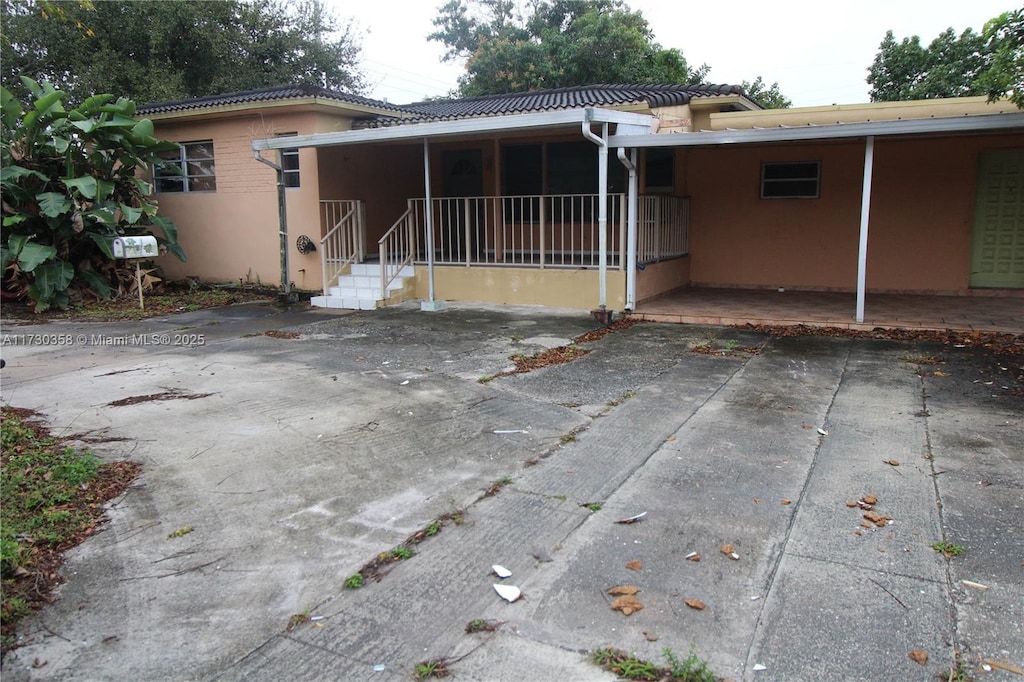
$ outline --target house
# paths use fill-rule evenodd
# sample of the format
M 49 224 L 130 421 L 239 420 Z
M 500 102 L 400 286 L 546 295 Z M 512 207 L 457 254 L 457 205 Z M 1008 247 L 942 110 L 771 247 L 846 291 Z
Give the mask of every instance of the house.
M 141 107 L 138 112 L 154 121 L 157 136 L 182 143 L 176 160 L 184 174 L 157 177 L 160 208 L 176 222 L 189 262 L 161 262 L 168 276 L 264 283 L 313 292 L 314 306 L 367 308 L 416 297 L 428 308 L 453 300 L 540 304 L 594 310 L 633 310 L 640 302 L 688 286 L 855 292 L 858 321 L 868 292 L 1018 295 L 1024 290 L 1024 114 L 1010 103 L 973 98 L 764 110 L 738 87 L 723 85 L 596 85 L 399 106 L 308 86 L 270 89 Z

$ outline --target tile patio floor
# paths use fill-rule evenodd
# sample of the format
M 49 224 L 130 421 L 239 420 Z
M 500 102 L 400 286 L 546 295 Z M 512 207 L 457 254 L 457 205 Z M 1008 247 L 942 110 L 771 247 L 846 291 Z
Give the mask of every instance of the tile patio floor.
M 852 293 L 690 288 L 638 305 L 632 316 L 651 321 L 719 325 L 756 324 L 826 326 L 864 330 L 887 328 L 1024 333 L 1024 294 L 1016 291 L 1007 296 L 953 296 L 886 294 L 866 294 L 864 323 L 855 322 L 856 296 Z

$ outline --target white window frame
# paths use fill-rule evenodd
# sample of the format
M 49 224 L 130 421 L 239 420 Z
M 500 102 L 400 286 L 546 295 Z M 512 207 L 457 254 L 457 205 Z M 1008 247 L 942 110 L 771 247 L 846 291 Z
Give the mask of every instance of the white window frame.
M 295 189 L 301 187 L 299 152 L 299 148 L 288 148 L 279 150 L 279 164 L 282 169 L 285 187 L 289 189 Z M 297 136 L 296 132 L 280 133 L 277 137 L 284 137 Z M 294 167 L 290 168 L 286 166 L 286 158 L 290 159 L 294 159 Z
M 197 141 L 178 143 L 178 158 L 165 157 L 166 164 L 178 167 L 178 173 L 166 172 L 165 167 L 155 166 L 153 174 L 156 193 L 209 193 L 216 192 L 215 146 L 212 140 Z M 195 157 L 190 157 L 189 150 L 201 146 L 209 147 L 209 156 Z M 193 185 L 200 179 L 212 181 L 213 186 L 209 188 L 196 189 Z M 209 173 L 190 172 L 197 168 L 208 168 Z M 168 188 L 167 184 L 162 183 L 177 183 L 177 188 Z

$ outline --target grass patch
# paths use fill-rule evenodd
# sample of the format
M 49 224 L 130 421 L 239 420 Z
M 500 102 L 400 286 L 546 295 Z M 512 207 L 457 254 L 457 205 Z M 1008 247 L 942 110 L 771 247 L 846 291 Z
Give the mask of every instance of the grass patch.
M 663 650 L 668 666 L 659 666 L 621 650 L 609 647 L 593 651 L 590 658 L 596 665 L 625 679 L 636 680 L 670 680 L 678 682 L 716 682 L 716 678 L 704 662 L 693 651 L 687 658 L 682 660 L 668 647 Z
M 17 623 L 26 615 L 52 601 L 52 592 L 61 581 L 59 570 L 64 552 L 92 535 L 104 521 L 104 503 L 122 493 L 138 474 L 139 464 L 128 462 L 103 463 L 92 452 L 76 450 L 51 434 L 32 412 L 3 405 L 0 409 L 0 503 L 3 509 L 3 523 L 0 529 L 0 574 L 3 590 L 0 624 L 3 651 L 15 645 Z
M 38 314 L 34 313 L 31 305 L 20 302 L 3 304 L 3 316 L 9 320 L 15 318 L 36 321 L 42 319 L 61 319 L 95 321 L 135 320 L 181 312 L 187 312 L 239 303 L 264 300 L 272 297 L 272 293 L 249 290 L 231 289 L 193 288 L 173 283 L 161 287 L 162 291 L 144 294 L 145 310 L 140 310 L 137 296 L 128 296 L 116 299 L 95 301 L 71 306 L 65 310 L 53 310 Z
M 365 577 L 360 573 L 356 573 L 345 580 L 343 584 L 346 589 L 357 589 L 361 587 L 365 584 Z
M 442 678 L 447 677 L 450 673 L 447 667 L 446 662 L 442 659 L 432 659 L 417 663 L 414 669 L 414 679 L 421 680 L 431 678 Z
M 942 554 L 947 558 L 958 557 L 964 555 L 967 551 L 965 547 L 957 544 L 946 542 L 936 542 L 931 545 L 932 549 Z

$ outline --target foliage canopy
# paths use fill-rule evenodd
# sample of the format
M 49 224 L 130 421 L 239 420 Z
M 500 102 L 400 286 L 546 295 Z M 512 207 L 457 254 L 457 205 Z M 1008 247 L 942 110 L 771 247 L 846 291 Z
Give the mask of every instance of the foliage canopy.
M 107 94 L 91 96 L 75 107 L 65 107 L 66 95 L 51 85 L 23 77 L 23 86 L 32 94 L 26 107 L 9 90 L 0 86 L 3 143 L 0 147 L 0 186 L 2 190 L 3 240 L 0 246 L 0 270 L 5 274 L 4 289 L 31 298 L 39 312 L 52 307 L 68 307 L 71 293 L 89 289 L 100 297 L 110 296 L 121 284 L 110 241 L 117 236 L 145 234 L 154 231 L 163 247 L 184 261 L 185 255 L 177 241 L 177 229 L 171 220 L 159 215 L 156 203 L 150 199 L 153 186 L 142 177 L 151 165 L 162 163 L 158 153 L 177 149 L 177 144 L 155 140 L 153 123 L 147 119 L 136 120 L 134 102 Z
M 892 101 L 987 95 L 993 100 L 1007 95 L 1019 106 L 1024 106 L 1024 9 L 1004 13 L 988 22 L 980 35 L 969 28 L 959 34 L 950 26 L 925 47 L 917 35 L 897 41 L 891 30 L 887 32 L 869 69 L 868 81 L 871 101 Z
M 427 39 L 442 42 L 447 49 L 445 60 L 466 59 L 466 73 L 460 78 L 457 96 L 467 97 L 592 84 L 628 83 L 645 84 L 692 84 L 701 82 L 709 73 L 710 66 L 691 67 L 680 49 L 666 48 L 655 42 L 652 30 L 640 11 L 633 11 L 621 0 L 539 0 L 523 6 L 513 0 L 448 0 L 433 22 L 436 29 Z M 789 102 L 778 92 L 777 83 L 763 92 L 778 94 L 775 103 Z
M 360 94 L 368 87 L 357 65 L 360 50 L 351 22 L 341 25 L 320 0 L 246 0 L 147 2 L 112 0 L 101 2 L 56 3 L 31 0 L 0 0 L 3 39 L 0 45 L 0 81 L 19 97 L 26 93 L 17 77 L 23 75 L 50 83 L 76 101 L 100 92 L 112 92 L 140 103 L 180 99 L 288 84 L 313 84 Z

